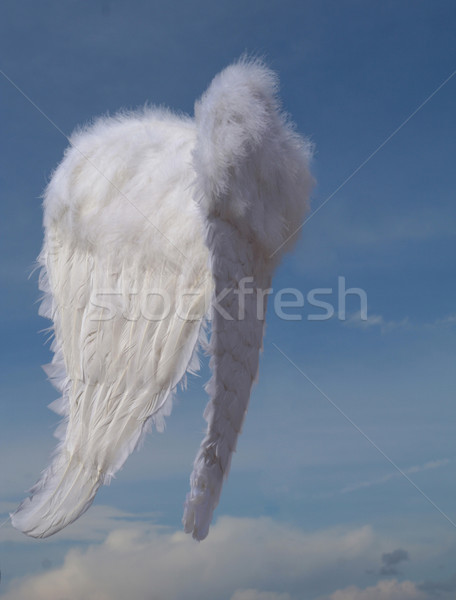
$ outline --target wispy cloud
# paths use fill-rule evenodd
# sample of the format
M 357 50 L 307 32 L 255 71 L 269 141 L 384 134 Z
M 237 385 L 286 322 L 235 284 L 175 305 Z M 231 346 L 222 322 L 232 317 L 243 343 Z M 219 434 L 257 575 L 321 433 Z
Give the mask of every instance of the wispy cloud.
M 246 590 L 239 590 L 234 593 L 230 600 L 292 600 L 292 597 L 287 593 L 281 593 L 266 591 L 262 591 L 255 589 L 248 589 Z
M 399 321 L 387 320 L 381 315 L 377 314 L 369 314 L 366 319 L 361 319 L 361 312 L 359 311 L 349 316 L 343 323 L 347 326 L 364 330 L 379 328 L 382 333 L 386 333 L 396 329 L 404 329 L 410 326 L 408 316 Z
M 330 595 L 319 598 L 318 600 L 429 600 L 429 596 L 419 589 L 419 588 L 413 581 L 404 581 L 400 582 L 395 579 L 379 581 L 375 586 L 370 586 L 362 589 L 357 586 L 350 586 L 344 589 L 337 590 Z M 440 600 L 450 600 L 449 595 L 444 598 L 442 596 Z
M 453 313 L 446 316 L 442 318 L 437 319 L 433 324 L 434 325 L 452 325 L 456 324 L 456 314 Z
M 371 479 L 361 482 L 349 485 L 343 488 L 339 493 L 350 493 L 362 489 L 368 488 L 377 485 L 385 484 L 394 479 L 399 479 L 403 476 L 399 472 L 395 471 L 387 474 L 381 477 Z M 449 458 L 428 461 L 420 465 L 412 466 L 402 470 L 405 474 L 410 475 L 429 470 L 440 468 L 446 466 L 451 462 Z
M 361 317 L 361 311 L 349 315 L 342 323 L 346 326 L 366 331 L 370 330 L 379 329 L 382 334 L 401 329 L 420 329 L 418 328 L 432 329 L 452 326 L 456 324 L 456 314 L 450 314 L 426 323 L 417 324 L 411 322 L 408 316 L 400 320 L 389 320 L 379 314 L 368 314 L 367 319 Z

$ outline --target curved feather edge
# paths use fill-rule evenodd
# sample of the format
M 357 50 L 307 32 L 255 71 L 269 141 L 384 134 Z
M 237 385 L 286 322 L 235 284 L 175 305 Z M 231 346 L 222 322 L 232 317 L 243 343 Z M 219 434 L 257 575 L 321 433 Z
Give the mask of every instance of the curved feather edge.
M 55 335 L 53 325 L 49 329 L 53 334 L 51 349 L 54 353 L 52 361 L 43 368 L 54 387 L 63 394 L 48 407 L 63 418 L 54 433 L 59 442 L 53 453 L 51 462 L 34 486 L 28 490 L 29 495 L 10 516 L 12 524 L 15 528 L 32 537 L 39 538 L 49 537 L 73 522 L 83 514 L 91 505 L 101 484 L 108 484 L 133 451 L 140 446 L 153 425 L 161 433 L 165 428 L 165 418 L 172 413 L 173 397 L 180 382 L 184 385 L 187 374 L 193 374 L 199 370 L 198 350 L 207 346 L 206 320 L 200 324 L 197 341 L 188 360 L 183 377 L 174 388 L 166 393 L 158 409 L 146 420 L 137 434 L 122 448 L 117 461 L 107 474 L 93 469 L 72 457 L 69 461 L 64 447 L 69 409 L 69 393 L 70 381 L 66 372 L 61 344 Z M 38 257 L 39 277 L 39 288 L 42 293 L 39 314 L 53 321 L 55 311 L 54 300 L 49 282 L 44 251 Z

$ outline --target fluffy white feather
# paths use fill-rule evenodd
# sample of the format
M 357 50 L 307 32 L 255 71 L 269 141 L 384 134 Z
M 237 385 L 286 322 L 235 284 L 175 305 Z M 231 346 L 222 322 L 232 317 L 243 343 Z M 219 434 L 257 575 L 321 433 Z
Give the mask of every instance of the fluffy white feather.
M 311 146 L 296 134 L 279 109 L 276 76 L 259 62 L 241 62 L 226 69 L 216 77 L 195 110 L 198 135 L 194 155 L 198 203 L 206 225 L 206 243 L 211 255 L 211 270 L 215 281 L 214 298 L 220 297 L 220 310 L 213 313 L 210 348 L 212 377 L 207 387 L 210 400 L 205 412 L 208 428 L 195 462 L 183 520 L 185 530 L 198 540 L 206 538 L 214 509 L 218 503 L 224 478 L 228 475 L 231 460 L 247 409 L 252 385 L 257 375 L 263 335 L 266 296 L 260 292 L 269 288 L 274 267 L 295 240 L 293 234 L 297 224 L 302 222 L 313 181 L 308 169 Z M 245 293 L 240 290 L 248 283 L 255 293 Z M 226 289 L 232 289 L 229 294 L 222 296 Z M 226 320 L 226 313 L 230 314 L 233 320 Z
M 172 393 L 187 371 L 197 368 L 195 351 L 202 338 L 205 318 L 211 304 L 212 330 L 210 344 L 212 377 L 207 387 L 210 399 L 205 415 L 209 427 L 196 459 L 184 515 L 184 528 L 198 540 L 206 537 L 247 408 L 251 388 L 257 374 L 264 322 L 264 298 L 239 293 L 246 281 L 255 289 L 268 289 L 275 265 L 294 240 L 287 239 L 304 216 L 312 183 L 308 167 L 310 147 L 287 123 L 278 106 L 276 76 L 259 62 L 243 60 L 220 73 L 195 107 L 195 121 L 159 109 L 101 119 L 73 136 L 70 147 L 47 188 L 44 203 L 45 242 L 39 260 L 42 270 L 39 284 L 44 293 L 41 313 L 54 322 L 53 360 L 46 371 L 63 396 L 53 407 L 65 420 L 58 432 L 60 443 L 51 464 L 12 517 L 13 525 L 33 537 L 47 537 L 73 521 L 89 507 L 99 486 L 110 479 L 134 449 L 151 420 L 161 430 L 164 416 L 170 414 Z

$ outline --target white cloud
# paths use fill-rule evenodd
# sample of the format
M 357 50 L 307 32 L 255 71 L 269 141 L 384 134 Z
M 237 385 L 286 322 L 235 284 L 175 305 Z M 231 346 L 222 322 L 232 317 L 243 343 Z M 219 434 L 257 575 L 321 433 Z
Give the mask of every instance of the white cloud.
M 434 325 L 444 325 L 444 326 L 448 325 L 452 325 L 456 324 L 456 314 L 449 314 L 443 318 L 437 319 L 434 323 Z
M 424 592 L 420 591 L 414 583 L 410 581 L 404 581 L 400 582 L 395 579 L 379 581 L 376 585 L 361 589 L 356 586 L 350 586 L 344 589 L 338 590 L 334 592 L 329 596 L 319 599 L 322 600 L 429 600 L 429 598 Z
M 230 600 L 291 600 L 291 596 L 287 593 L 280 593 L 265 591 L 261 591 L 254 589 L 248 589 L 246 590 L 239 590 L 234 593 Z
M 382 333 L 387 333 L 394 330 L 401 329 L 415 329 L 419 326 L 415 323 L 411 323 L 408 317 L 405 317 L 399 321 L 385 319 L 381 314 L 368 314 L 366 319 L 361 319 L 361 310 L 349 315 L 343 324 L 347 326 L 364 330 L 379 328 Z M 432 330 L 436 328 L 453 326 L 456 322 L 456 314 L 449 314 L 444 317 L 436 319 L 432 322 L 422 323 L 419 327 Z
M 345 487 L 341 490 L 341 493 L 347 493 L 370 487 L 376 485 L 380 485 L 389 482 L 390 480 L 402 478 L 404 476 L 398 471 L 393 471 L 381 477 L 353 484 Z M 410 475 L 447 466 L 450 462 L 450 459 L 444 458 L 445 459 L 434 460 L 425 462 L 424 464 L 418 465 L 403 469 L 403 473 Z
M 399 321 L 387 320 L 381 315 L 375 314 L 369 314 L 366 319 L 362 319 L 360 311 L 359 311 L 349 316 L 343 323 L 348 326 L 366 330 L 376 327 L 380 329 L 381 333 L 386 333 L 396 329 L 406 328 L 410 325 L 407 317 Z
M 171 532 L 152 526 L 133 524 L 112 531 L 103 543 L 83 550 L 73 548 L 67 554 L 61 567 L 42 574 L 15 580 L 1 600 L 22 600 L 27 597 L 36 600 L 126 600 L 143 600 L 147 598 L 165 598 L 169 600 L 212 600 L 217 599 L 246 600 L 301 600 L 304 591 L 307 599 L 347 585 L 368 568 L 378 562 L 378 556 L 390 547 L 375 536 L 371 528 L 367 526 L 355 529 L 340 528 L 310 533 L 295 529 L 267 518 L 247 519 L 223 517 L 214 526 L 208 539 L 199 544 L 181 532 Z
M 440 538 L 438 548 L 422 541 L 397 539 L 392 531 L 377 533 L 369 526 L 336 528 L 309 532 L 266 518 L 245 518 L 221 517 L 213 527 L 209 538 L 200 544 L 181 532 L 150 524 L 150 518 L 143 515 L 143 520 L 109 507 L 95 507 L 93 519 L 73 525 L 73 540 L 99 539 L 105 529 L 111 532 L 101 542 L 85 547 L 79 544 L 68 551 L 62 565 L 53 569 L 48 568 L 59 558 L 48 551 L 49 564 L 44 572 L 15 579 L 1 596 L 2 600 L 120 600 L 166 599 L 173 600 L 430 600 L 434 588 L 441 594 L 440 600 L 454 600 L 454 586 L 452 582 L 417 582 L 388 579 L 369 584 L 386 562 L 395 564 L 404 561 L 403 571 L 420 574 L 420 565 L 441 564 L 442 557 L 454 552 L 454 545 L 443 550 Z M 36 544 L 49 544 L 52 540 L 31 541 Z

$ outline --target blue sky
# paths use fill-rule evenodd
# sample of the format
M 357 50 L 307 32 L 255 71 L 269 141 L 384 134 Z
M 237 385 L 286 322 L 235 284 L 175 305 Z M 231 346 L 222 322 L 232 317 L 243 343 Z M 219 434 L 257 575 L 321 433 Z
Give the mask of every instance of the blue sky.
M 41 331 L 48 323 L 37 316 L 37 276 L 28 277 L 42 242 L 40 194 L 68 143 L 48 118 L 67 134 L 96 115 L 151 103 L 192 114 L 193 104 L 219 70 L 246 52 L 261 56 L 280 74 L 282 102 L 300 130 L 315 142 L 313 216 L 303 227 L 301 242 L 276 273 L 273 290 L 329 288 L 336 307 L 338 278 L 367 292 L 368 322 L 360 322 L 356 297 L 347 298 L 347 320 L 309 321 L 313 309 L 306 302 L 297 321 L 283 321 L 270 308 L 259 379 L 210 538 L 198 545 L 178 532 L 191 464 L 204 428 L 202 384 L 208 379 L 207 365 L 178 399 L 164 434 L 152 433 L 110 486 L 101 490 L 91 510 L 63 532 L 45 541 L 29 540 L 6 523 L 0 530 L 1 598 L 126 598 L 125 580 L 131 600 L 158 597 L 234 600 L 420 600 L 453 598 L 456 587 L 456 411 L 454 407 L 456 178 L 454 166 L 456 74 L 412 116 L 413 112 L 455 71 L 456 7 L 451 1 L 219 1 L 22 1 L 3 0 L 0 10 L 1 69 L 36 106 L 0 74 L 2 138 L 0 170 L 1 202 L 1 296 L 0 509 L 5 519 L 40 473 L 54 445 L 55 415 L 45 408 L 56 396 L 40 367 L 51 359 Z M 185 577 L 193 592 L 175 582 Z M 392 464 L 396 464 L 418 487 L 414 487 Z

